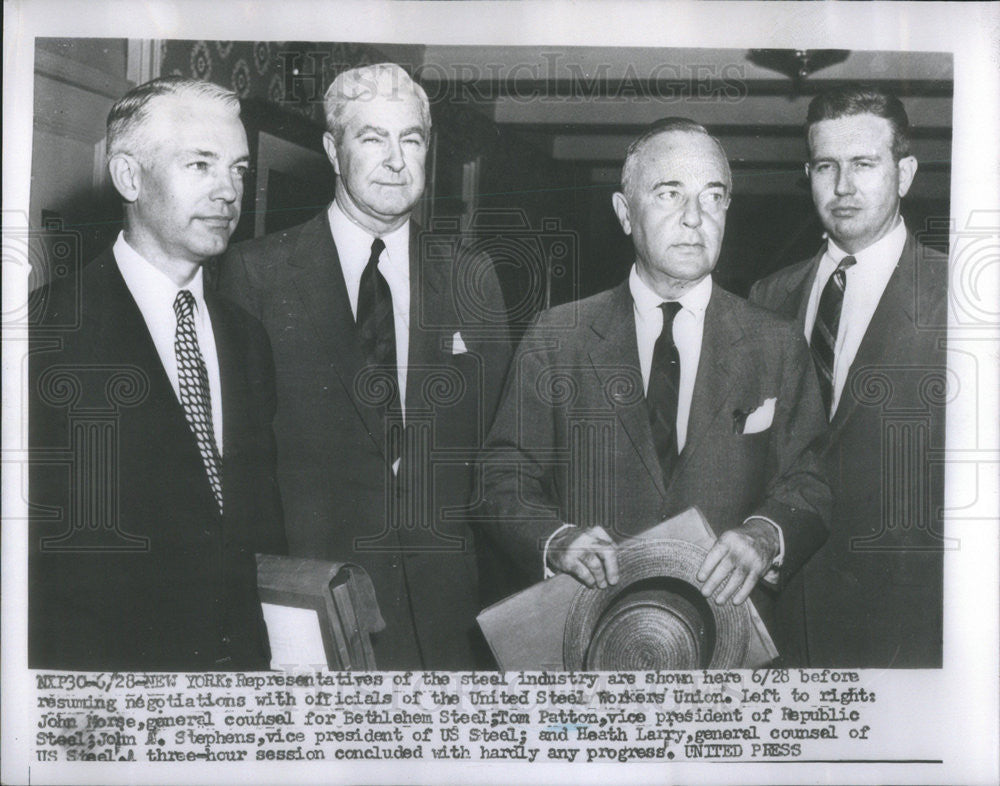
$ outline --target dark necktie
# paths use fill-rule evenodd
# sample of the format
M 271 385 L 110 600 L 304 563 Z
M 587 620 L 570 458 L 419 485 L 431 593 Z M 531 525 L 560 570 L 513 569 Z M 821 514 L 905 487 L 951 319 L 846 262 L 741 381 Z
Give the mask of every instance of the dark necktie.
M 361 278 L 358 301 L 357 316 L 360 343 L 366 365 L 381 367 L 385 372 L 391 391 L 386 399 L 386 414 L 391 416 L 386 419 L 387 453 L 392 464 L 400 455 L 398 377 L 393 305 L 391 292 L 386 280 L 378 268 L 378 261 L 386 246 L 380 237 L 372 241 L 370 256 Z
M 828 417 L 832 417 L 831 407 L 833 399 L 834 389 L 835 350 L 846 283 L 846 270 L 856 263 L 854 256 L 846 256 L 841 261 L 824 286 L 820 299 L 810 341 L 810 345 L 819 380 L 821 395 Z
M 370 256 L 361 278 L 358 301 L 357 318 L 361 347 L 367 364 L 390 367 L 395 375 L 396 361 L 395 331 L 392 298 L 387 281 L 378 269 L 378 261 L 386 246 L 381 238 L 375 238 L 372 243 Z
M 672 329 L 674 319 L 681 308 L 680 302 L 672 301 L 659 304 L 663 314 L 663 327 L 654 347 L 646 398 L 655 448 L 663 474 L 665 485 L 669 485 L 670 477 L 678 456 L 678 443 L 676 427 L 678 408 L 680 373 L 680 361 L 677 347 L 673 340 Z
M 187 422 L 195 436 L 205 469 L 220 513 L 224 510 L 220 467 L 221 463 L 214 432 L 208 374 L 199 345 L 194 323 L 194 296 L 187 290 L 180 290 L 175 298 L 174 307 L 177 324 L 175 335 L 175 348 L 180 398 Z

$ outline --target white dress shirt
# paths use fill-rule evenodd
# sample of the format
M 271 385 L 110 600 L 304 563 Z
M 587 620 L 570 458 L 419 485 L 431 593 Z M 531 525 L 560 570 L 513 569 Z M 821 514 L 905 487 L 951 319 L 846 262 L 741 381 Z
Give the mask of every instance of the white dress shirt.
M 852 255 L 857 263 L 846 270 L 846 283 L 834 353 L 833 392 L 830 413 L 836 411 L 850 368 L 887 284 L 899 261 L 906 239 L 906 227 L 900 218 L 893 229 L 870 246 Z M 850 255 L 829 238 L 827 248 L 820 262 L 807 306 L 804 329 L 808 341 L 811 337 L 823 288 L 843 258 Z
M 131 247 L 120 233 L 113 247 L 114 257 L 126 285 L 141 313 L 167 376 L 180 403 L 179 385 L 175 347 L 175 339 L 177 324 L 174 303 L 179 291 L 186 288 L 193 295 L 195 303 L 194 321 L 199 347 L 207 370 L 212 413 L 212 423 L 219 454 L 223 455 L 223 419 L 221 382 L 217 350 L 210 317 L 204 299 L 203 274 L 200 266 L 193 278 L 183 286 L 178 286 Z
M 401 227 L 381 237 L 386 246 L 379 259 L 378 268 L 389 286 L 393 304 L 399 398 L 401 408 L 405 419 L 405 401 L 410 313 L 409 236 L 410 224 L 408 220 Z M 334 201 L 328 209 L 329 220 L 353 314 L 356 322 L 361 279 L 370 256 L 372 243 L 375 237 L 348 217 Z
M 679 453 L 684 448 L 694 387 L 701 351 L 705 313 L 712 291 L 712 278 L 708 276 L 688 290 L 678 301 L 682 305 L 673 322 L 673 337 L 680 360 L 680 374 L 676 428 Z M 629 286 L 633 299 L 639 359 L 644 391 L 648 389 L 651 365 L 655 344 L 662 331 L 663 323 L 663 313 L 659 305 L 665 300 L 642 281 L 634 264 L 629 277 Z
M 712 278 L 707 276 L 677 300 L 682 306 L 674 318 L 672 333 L 680 361 L 677 420 L 676 424 L 679 453 L 684 447 L 703 340 L 705 313 L 712 294 Z M 633 301 L 638 352 L 644 391 L 648 389 L 650 371 L 655 344 L 663 328 L 663 313 L 660 306 L 665 300 L 642 281 L 634 264 L 629 275 L 629 286 Z M 765 521 L 777 530 L 778 552 L 763 580 L 772 583 L 777 581 L 776 568 L 782 564 L 785 551 L 783 531 L 777 523 L 766 517 L 752 516 L 747 518 Z M 550 544 L 555 536 L 573 524 L 565 523 L 547 537 L 543 550 L 543 578 L 549 578 L 555 574 L 549 567 L 547 558 Z

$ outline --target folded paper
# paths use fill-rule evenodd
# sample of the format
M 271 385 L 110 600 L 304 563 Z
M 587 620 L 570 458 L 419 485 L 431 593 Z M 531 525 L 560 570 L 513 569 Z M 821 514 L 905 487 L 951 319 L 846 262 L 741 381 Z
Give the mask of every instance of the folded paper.
M 622 581 L 610 592 L 589 590 L 568 574 L 560 574 L 509 597 L 485 609 L 477 619 L 501 670 L 565 670 L 587 667 L 588 647 L 598 638 L 598 648 L 614 657 L 617 624 L 623 631 L 629 626 L 620 623 L 636 615 L 643 615 L 663 604 L 662 597 L 647 597 L 642 577 L 634 583 L 638 592 L 628 598 Z M 717 644 L 710 641 L 712 652 L 705 655 L 706 668 L 757 668 L 774 660 L 778 653 L 768 632 L 752 602 L 748 600 L 736 611 L 726 610 L 721 618 L 716 609 L 714 624 L 708 625 L 727 639 Z M 650 553 L 660 549 L 685 565 L 684 570 L 673 568 L 678 574 L 687 571 L 714 543 L 715 537 L 701 513 L 692 508 L 619 545 L 623 552 L 641 541 L 651 545 L 637 561 L 651 566 Z M 670 614 L 684 620 L 672 628 L 683 630 L 697 617 L 695 591 L 690 594 L 690 603 L 682 597 L 670 599 Z M 691 643 L 671 644 L 667 642 L 665 650 L 682 651 Z M 604 612 L 616 605 L 619 617 L 610 620 Z M 583 643 L 575 622 L 588 627 Z M 609 594 L 595 601 L 600 592 Z M 689 639 L 697 640 L 697 631 Z

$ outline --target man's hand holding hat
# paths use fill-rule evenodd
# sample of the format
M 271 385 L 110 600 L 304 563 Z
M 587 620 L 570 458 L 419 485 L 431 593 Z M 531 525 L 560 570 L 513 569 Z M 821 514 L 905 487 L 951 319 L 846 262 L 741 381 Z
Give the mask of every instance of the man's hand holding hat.
M 739 527 L 723 532 L 706 556 L 696 578 L 703 583 L 701 590 L 705 597 L 715 596 L 715 601 L 721 605 L 731 598 L 734 605 L 743 603 L 761 578 L 772 566 L 780 548 L 776 526 L 763 519 L 750 518 Z
M 553 571 L 567 573 L 575 577 L 589 588 L 603 588 L 617 583 L 619 576 L 616 545 L 601 526 L 583 529 L 570 526 L 554 534 L 548 545 L 547 559 L 549 566 Z
M 742 604 L 765 573 L 772 567 L 780 546 L 775 527 L 765 520 L 750 519 L 741 526 L 723 533 L 706 555 L 697 575 L 703 595 L 723 604 L 731 600 L 734 605 Z M 617 584 L 619 577 L 617 546 L 601 526 L 583 529 L 573 526 L 568 526 L 551 537 L 547 551 L 547 564 L 552 571 L 570 574 L 589 588 L 603 588 Z

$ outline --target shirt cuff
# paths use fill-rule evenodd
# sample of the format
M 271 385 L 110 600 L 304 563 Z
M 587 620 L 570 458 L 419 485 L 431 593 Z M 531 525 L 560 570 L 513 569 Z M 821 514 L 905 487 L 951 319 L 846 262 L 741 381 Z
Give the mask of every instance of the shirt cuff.
M 769 518 L 759 515 L 753 515 L 744 520 L 744 524 L 754 519 L 766 522 L 775 528 L 778 536 L 779 548 L 776 557 L 774 558 L 768 571 L 763 575 L 761 580 L 772 585 L 777 585 L 779 578 L 779 569 L 783 564 L 785 553 L 785 545 L 782 528 L 775 522 Z
M 543 550 L 543 579 L 549 579 L 557 574 L 549 568 L 547 559 L 549 547 L 552 539 L 559 533 L 568 528 L 575 527 L 575 525 L 568 523 L 564 523 L 550 534 L 545 543 Z

